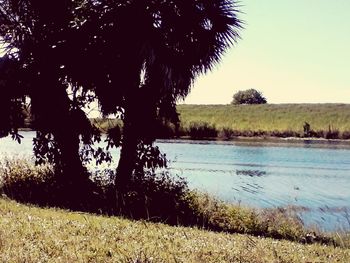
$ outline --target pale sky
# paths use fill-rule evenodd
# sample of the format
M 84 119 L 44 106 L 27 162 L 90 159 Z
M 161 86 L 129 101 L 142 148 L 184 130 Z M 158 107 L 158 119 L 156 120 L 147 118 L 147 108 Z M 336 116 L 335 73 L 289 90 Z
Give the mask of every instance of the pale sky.
M 245 28 L 241 32 L 242 39 L 238 41 L 235 47 L 229 50 L 223 58 L 222 63 L 212 72 L 198 79 L 195 83 L 190 94 L 185 100 L 185 104 L 226 104 L 231 102 L 233 94 L 239 90 L 254 88 L 262 92 L 267 99 L 269 103 L 333 103 L 337 102 L 350 103 L 350 0 L 241 0 L 241 9 L 244 13 L 239 16 L 245 23 Z

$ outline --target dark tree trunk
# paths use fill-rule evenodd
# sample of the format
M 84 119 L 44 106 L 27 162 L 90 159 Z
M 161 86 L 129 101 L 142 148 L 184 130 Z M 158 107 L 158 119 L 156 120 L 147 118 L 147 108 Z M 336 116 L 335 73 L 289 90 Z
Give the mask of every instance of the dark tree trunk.
M 62 172 L 61 177 L 68 183 L 73 184 L 80 183 L 87 179 L 87 170 L 83 165 L 80 159 L 79 150 L 79 145 L 80 141 L 79 139 L 79 135 L 73 132 L 70 133 L 67 131 L 63 132 L 54 134 L 57 142 L 59 146 L 61 153 L 61 166 Z
M 117 171 L 117 175 L 115 180 L 117 191 L 123 191 L 123 187 L 126 187 L 131 180 L 138 161 L 137 158 L 137 152 L 138 144 L 142 141 L 152 142 L 154 139 L 155 128 L 156 108 L 156 104 L 155 99 L 147 88 L 139 88 L 134 90 L 133 94 L 129 96 L 125 110 L 122 146 Z
M 122 214 L 129 213 L 129 208 L 125 199 L 132 179 L 133 173 L 135 169 L 137 158 L 137 148 L 139 141 L 139 134 L 140 132 L 138 128 L 137 120 L 134 113 L 135 111 L 130 104 L 129 104 L 125 111 L 123 131 L 122 144 L 118 166 L 116 171 L 115 186 L 115 201 L 114 199 L 115 207 L 117 212 Z
M 152 141 L 151 135 L 154 133 L 152 121 L 154 117 L 155 107 L 155 102 L 148 89 L 142 88 L 136 88 L 128 94 L 125 105 L 123 135 L 120 156 L 115 180 L 116 194 L 116 201 L 115 202 L 117 210 L 122 213 L 128 213 L 130 208 L 125 201 L 125 195 L 128 191 L 135 170 L 142 169 L 140 162 L 138 159 L 138 149 L 139 143 L 143 143 Z
M 56 172 L 56 180 L 60 188 L 61 193 L 57 193 L 62 198 L 68 201 L 70 199 L 73 203 L 86 190 L 88 179 L 87 172 L 80 159 L 79 150 L 80 139 L 79 136 L 79 123 L 72 116 L 70 101 L 65 90 L 65 86 L 49 81 L 50 74 L 46 73 L 48 79 L 41 80 L 52 88 L 44 93 L 40 90 L 36 91 L 31 94 L 32 102 L 34 113 L 37 117 L 35 124 L 36 129 L 44 133 L 52 133 L 60 151 L 60 160 L 56 159 L 54 164 Z
M 130 112 L 126 112 L 124 122 L 123 133 L 122 146 L 117 171 L 117 175 L 115 181 L 117 191 L 123 192 L 123 189 L 126 188 L 130 181 L 131 180 L 137 159 L 138 131 L 135 116 Z
M 56 180 L 58 184 L 57 192 L 58 202 L 72 209 L 86 209 L 89 204 L 92 200 L 90 197 L 92 193 L 92 185 L 88 177 L 88 173 L 81 161 L 79 153 L 79 135 L 73 131 L 75 129 L 68 126 L 67 130 L 54 133 L 55 138 L 61 153 L 61 158 L 59 167 L 56 164 Z

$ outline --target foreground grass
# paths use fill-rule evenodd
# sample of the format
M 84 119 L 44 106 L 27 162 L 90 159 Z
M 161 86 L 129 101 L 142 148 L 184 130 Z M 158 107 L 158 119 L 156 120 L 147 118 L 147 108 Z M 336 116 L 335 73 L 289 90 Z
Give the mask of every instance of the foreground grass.
M 304 123 L 308 122 L 313 130 L 318 131 L 328 131 L 329 128 L 343 132 L 350 131 L 350 104 L 265 104 L 263 105 L 178 105 L 177 109 L 180 114 L 181 125 L 184 129 L 188 129 L 191 123 L 207 123 L 214 126 L 218 129 L 226 128 L 243 132 L 250 131 L 278 131 L 282 132 L 287 131 L 293 131 L 297 133 L 302 133 Z
M 45 209 L 24 205 L 5 199 L 0 199 L 0 262 L 138 262 L 142 263 L 147 262 L 350 262 L 350 249 L 336 248 L 317 244 L 309 245 L 304 245 L 287 241 L 277 241 L 273 239 L 254 237 L 246 235 L 217 233 L 200 230 L 193 228 L 175 227 L 143 221 L 132 221 L 114 217 L 105 217 L 54 209 Z

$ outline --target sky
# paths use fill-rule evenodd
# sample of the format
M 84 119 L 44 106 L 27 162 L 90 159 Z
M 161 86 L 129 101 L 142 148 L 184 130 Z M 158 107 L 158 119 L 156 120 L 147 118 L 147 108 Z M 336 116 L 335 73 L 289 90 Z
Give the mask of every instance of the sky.
M 178 103 L 195 104 L 227 104 L 231 102 L 233 94 L 240 90 L 253 88 L 259 90 L 267 99 L 269 103 L 350 103 L 350 0 L 239 0 L 241 13 L 238 17 L 245 22 L 244 27 L 240 32 L 241 38 L 234 47 L 228 50 L 214 70 L 196 80 L 187 98 Z
M 195 104 L 227 104 L 231 102 L 233 94 L 238 91 L 253 88 L 261 91 L 270 103 L 350 103 L 350 0 L 240 0 L 242 14 L 238 15 L 245 23 L 245 29 L 241 30 L 241 38 L 233 48 L 226 52 L 221 62 L 212 72 L 200 77 L 196 80 L 188 97 L 178 103 Z

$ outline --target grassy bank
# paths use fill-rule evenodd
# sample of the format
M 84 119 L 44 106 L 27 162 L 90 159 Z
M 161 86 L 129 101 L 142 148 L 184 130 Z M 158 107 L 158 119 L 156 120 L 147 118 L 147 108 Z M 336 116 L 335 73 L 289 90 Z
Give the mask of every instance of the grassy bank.
M 237 234 L 216 233 L 193 228 L 173 227 L 158 223 L 152 223 L 144 221 L 132 221 L 115 217 L 94 216 L 90 214 L 71 212 L 65 210 L 45 209 L 24 205 L 5 199 L 0 199 L 0 262 L 137 262 L 141 263 L 156 262 L 310 262 L 350 262 L 350 250 L 317 244 L 305 245 L 288 241 L 269 239 Z
M 177 109 L 180 116 L 180 126 L 177 131 L 175 126 L 169 123 L 161 125 L 157 128 L 159 138 L 188 137 L 194 139 L 216 138 L 223 139 L 231 139 L 238 136 L 245 137 L 280 137 L 284 138 L 288 137 L 311 138 L 340 139 L 350 139 L 350 104 L 264 104 L 262 105 L 178 105 Z M 105 132 L 111 127 L 117 125 L 122 126 L 121 120 L 96 118 L 91 120 L 101 131 Z
M 310 123 L 310 131 L 308 135 L 312 137 L 333 138 L 350 139 L 350 104 L 265 104 L 263 105 L 178 105 L 177 108 L 180 114 L 181 126 L 184 135 L 190 135 L 191 127 L 205 124 L 209 127 L 215 128 L 218 135 L 227 136 L 266 136 L 289 137 L 304 137 L 305 133 L 304 126 L 305 122 Z
M 349 233 L 324 233 L 314 228 L 310 229 L 303 226 L 303 222 L 298 218 L 298 207 L 290 207 L 267 209 L 254 209 L 238 204 L 227 204 L 206 194 L 200 193 L 189 189 L 185 180 L 172 176 L 167 173 L 153 174 L 146 174 L 139 178 L 135 177 L 125 190 L 123 197 L 123 206 L 116 207 L 113 171 L 93 174 L 89 185 L 65 188 L 64 182 L 57 180 L 60 175 L 55 175 L 54 170 L 49 165 L 35 166 L 30 160 L 22 159 L 10 159 L 0 159 L 0 195 L 24 203 L 38 205 L 42 207 L 56 207 L 99 214 L 117 215 L 129 218 L 133 220 L 143 220 L 166 223 L 172 225 L 194 226 L 209 230 L 220 232 L 237 233 L 282 239 L 303 243 L 316 243 L 346 247 L 350 247 L 350 238 Z
M 6 159 L 0 161 L 0 194 L 21 202 L 34 204 L 42 206 L 52 206 L 102 214 L 119 215 L 133 219 L 143 219 L 175 225 L 197 226 L 202 228 L 233 233 L 240 233 L 291 240 L 299 242 L 308 242 L 307 238 L 308 230 L 304 229 L 301 221 L 293 215 L 292 211 L 287 209 L 280 209 L 259 211 L 238 205 L 224 203 L 208 195 L 189 190 L 185 181 L 180 178 L 174 177 L 167 174 L 147 175 L 134 181 L 129 187 L 123 199 L 123 208 L 115 207 L 115 191 L 113 185 L 114 180 L 109 177 L 114 172 L 108 172 L 107 176 L 100 174 L 91 182 L 86 191 L 79 191 L 80 195 L 69 195 L 67 190 L 62 190 L 64 186 L 57 180 L 53 170 L 50 166 L 34 166 L 29 160 L 21 159 Z M 312 242 L 331 244 L 338 244 L 335 239 L 318 233 Z M 77 193 L 77 188 L 69 190 Z
M 109 185 L 108 180 L 96 181 L 96 188 L 92 189 L 93 195 L 88 191 L 85 195 L 76 196 L 74 210 L 68 211 L 72 200 L 67 199 L 67 192 L 54 180 L 55 176 L 50 166 L 35 166 L 29 160 L 17 159 L 3 159 L 0 163 L 0 228 L 0 262 L 136 262 L 140 263 L 159 262 L 346 262 L 350 259 L 350 245 L 348 233 L 326 234 L 305 229 L 299 219 L 292 216 L 288 208 L 272 209 L 259 211 L 243 206 L 224 203 L 209 196 L 188 190 L 186 183 L 166 177 L 146 177 L 136 183 L 135 187 L 130 189 L 125 200 L 127 208 L 126 213 L 113 213 L 114 204 L 113 197 L 108 194 Z M 39 203 L 41 207 L 61 207 L 61 209 L 47 208 L 38 208 Z M 24 205 L 11 200 L 14 199 L 28 205 Z

